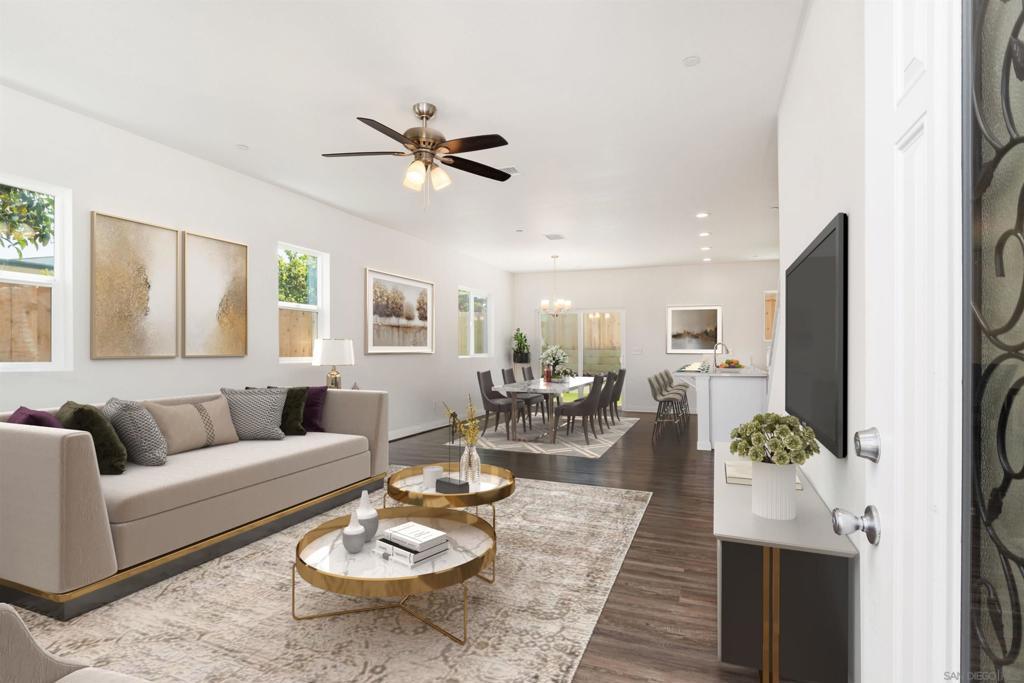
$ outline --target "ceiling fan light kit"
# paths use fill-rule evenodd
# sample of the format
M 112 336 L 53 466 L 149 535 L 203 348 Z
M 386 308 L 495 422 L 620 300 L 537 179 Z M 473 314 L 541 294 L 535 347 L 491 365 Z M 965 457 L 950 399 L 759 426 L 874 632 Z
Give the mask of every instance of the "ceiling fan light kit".
M 413 113 L 421 120 L 421 125 L 407 129 L 403 134 L 369 118 L 356 117 L 362 122 L 403 145 L 406 151 L 385 152 L 348 152 L 322 154 L 326 157 L 387 156 L 414 156 L 406 170 L 402 185 L 418 193 L 423 190 L 429 172 L 431 188 L 437 192 L 451 185 L 451 178 L 444 169 L 445 165 L 466 172 L 501 182 L 511 177 L 509 173 L 453 154 L 471 152 L 503 146 L 509 144 L 502 136 L 495 134 L 480 135 L 448 140 L 440 131 L 428 127 L 427 122 L 436 114 L 436 106 L 427 102 L 419 102 L 413 106 Z

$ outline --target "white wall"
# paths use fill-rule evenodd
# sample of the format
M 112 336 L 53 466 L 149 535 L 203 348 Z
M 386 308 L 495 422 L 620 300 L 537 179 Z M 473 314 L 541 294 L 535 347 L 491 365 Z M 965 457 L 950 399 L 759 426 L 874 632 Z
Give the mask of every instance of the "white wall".
M 858 511 L 864 508 L 864 462 L 853 456 L 852 433 L 863 426 L 866 363 L 864 337 L 866 267 L 863 230 L 865 198 L 864 125 L 864 3 L 810 0 L 805 9 L 804 23 L 780 105 L 778 124 L 780 224 L 780 312 L 769 401 L 771 411 L 785 412 L 785 270 L 838 212 L 848 213 L 847 422 L 847 459 L 839 459 L 824 450 L 803 467 L 828 506 Z M 853 580 L 855 613 L 852 635 L 852 680 L 860 680 L 860 575 L 856 572 Z
M 722 305 L 723 339 L 731 351 L 730 356 L 764 368 L 767 344 L 763 340 L 763 291 L 777 289 L 778 262 L 718 263 L 640 268 L 558 272 L 558 292 L 552 292 L 552 273 L 515 274 L 514 323 L 529 334 L 535 363 L 540 351 L 540 337 L 538 307 L 540 300 L 554 295 L 570 299 L 577 309 L 621 309 L 625 311 L 623 339 L 627 380 L 623 395 L 623 406 L 628 410 L 655 410 L 656 404 L 650 395 L 647 377 L 660 370 L 677 368 L 684 364 L 701 359 L 711 360 L 711 355 L 666 354 L 666 307 L 676 305 Z M 696 400 L 690 396 L 691 411 L 696 409 Z
M 817 0 L 808 4 L 804 24 L 779 110 L 780 260 L 780 320 L 769 404 L 771 409 L 783 413 L 785 402 L 785 270 L 838 212 L 848 213 L 848 320 L 847 329 L 848 379 L 847 404 L 848 452 L 852 454 L 852 431 L 863 423 L 858 419 L 863 403 L 863 371 L 865 364 L 863 335 L 865 270 L 863 227 L 864 199 L 864 86 L 863 7 L 861 3 Z M 825 452 L 804 466 L 827 504 L 856 510 L 863 505 L 863 467 L 849 459 L 838 459 Z
M 475 371 L 498 364 L 487 359 L 458 359 L 456 347 L 457 286 L 469 286 L 491 293 L 496 347 L 506 356 L 511 328 L 511 274 L 388 228 L 376 225 L 314 200 L 224 168 L 5 87 L 0 89 L 0 172 L 72 189 L 74 236 L 74 370 L 67 373 L 0 373 L 0 411 L 20 406 L 50 407 L 69 399 L 99 403 L 109 397 L 140 398 L 215 391 L 221 387 L 269 384 L 323 384 L 324 368 L 278 364 L 275 247 L 280 239 L 331 254 L 332 337 L 353 337 L 357 349 L 356 367 L 342 369 L 345 385 L 389 390 L 392 433 L 406 433 L 445 422 L 440 400 L 461 406 L 468 391 L 476 395 Z M 89 355 L 90 212 L 94 210 L 235 240 L 249 245 L 249 352 L 245 358 L 91 361 Z M 364 269 L 369 266 L 435 282 L 436 351 L 433 355 L 364 355 Z M 407 192 L 395 181 L 395 195 Z

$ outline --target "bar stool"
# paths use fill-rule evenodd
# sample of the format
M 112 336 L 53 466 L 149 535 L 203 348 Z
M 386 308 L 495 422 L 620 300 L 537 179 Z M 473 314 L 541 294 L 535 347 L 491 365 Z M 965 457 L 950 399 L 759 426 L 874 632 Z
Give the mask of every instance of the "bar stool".
M 674 425 L 677 438 L 680 441 L 681 433 L 680 425 L 682 413 L 682 403 L 686 398 L 674 392 L 666 393 L 661 390 L 661 383 L 657 376 L 650 376 L 648 380 L 652 398 L 657 401 L 658 405 L 652 437 L 652 442 L 656 442 L 662 431 L 669 424 Z

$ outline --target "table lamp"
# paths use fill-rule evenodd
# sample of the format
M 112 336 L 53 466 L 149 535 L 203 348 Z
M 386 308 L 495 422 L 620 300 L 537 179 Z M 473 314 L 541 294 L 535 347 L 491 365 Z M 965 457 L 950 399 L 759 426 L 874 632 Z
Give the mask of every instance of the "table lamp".
M 317 366 L 332 366 L 326 377 L 326 384 L 328 388 L 341 389 L 341 375 L 336 366 L 354 366 L 354 348 L 352 339 L 314 339 L 312 365 Z

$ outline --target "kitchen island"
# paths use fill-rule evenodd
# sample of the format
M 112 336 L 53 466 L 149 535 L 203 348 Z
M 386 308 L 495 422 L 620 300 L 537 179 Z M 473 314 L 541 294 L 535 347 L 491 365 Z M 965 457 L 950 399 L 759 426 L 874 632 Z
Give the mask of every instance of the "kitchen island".
M 730 369 L 713 368 L 708 372 L 687 372 L 677 371 L 673 374 L 677 382 L 685 383 L 694 389 L 695 399 L 694 404 L 698 421 L 697 450 L 711 451 L 714 443 L 726 442 L 730 440 L 729 433 L 734 427 L 767 410 L 767 387 L 768 373 L 761 369 L 749 367 L 734 370 Z

